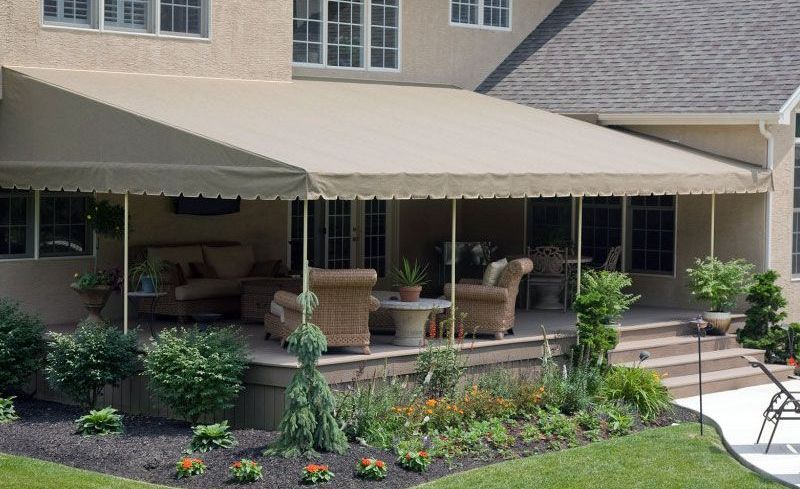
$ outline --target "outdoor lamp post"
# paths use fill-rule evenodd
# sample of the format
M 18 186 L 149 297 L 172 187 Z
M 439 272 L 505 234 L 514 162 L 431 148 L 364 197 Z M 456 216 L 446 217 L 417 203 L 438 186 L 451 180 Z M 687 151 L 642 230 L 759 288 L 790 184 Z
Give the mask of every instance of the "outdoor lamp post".
M 702 359 L 701 338 L 706 334 L 708 323 L 701 318 L 703 317 L 699 316 L 690 323 L 695 324 L 697 335 L 698 370 L 699 409 L 700 413 L 700 433 L 702 437 L 704 433 L 703 403 L 702 378 Z

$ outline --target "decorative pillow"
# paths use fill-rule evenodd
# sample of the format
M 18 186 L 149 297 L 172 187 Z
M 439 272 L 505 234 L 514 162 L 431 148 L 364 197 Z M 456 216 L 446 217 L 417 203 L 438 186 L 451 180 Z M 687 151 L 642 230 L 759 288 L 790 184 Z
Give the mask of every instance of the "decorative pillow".
M 255 256 L 252 246 L 246 245 L 241 245 L 237 246 L 225 246 L 219 247 L 203 246 L 204 262 L 211 267 L 218 278 L 227 279 L 235 279 L 247 277 L 255 264 Z
M 503 271 L 508 264 L 508 260 L 505 258 L 491 263 L 486 267 L 483 278 L 483 285 L 490 286 L 496 286 L 499 279 Z
M 270 313 L 280 318 L 281 323 L 285 323 L 285 319 L 284 308 L 280 305 L 278 304 L 274 301 L 272 301 L 270 305 Z
M 282 260 L 268 260 L 263 262 L 256 262 L 253 266 L 248 276 L 251 277 L 277 277 L 281 266 Z
M 213 268 L 206 264 L 201 262 L 190 262 L 189 266 L 193 277 L 198 278 L 219 278 L 215 272 Z
M 183 268 L 180 264 L 174 263 L 170 263 L 170 272 L 171 282 L 175 287 L 180 286 L 188 284 L 184 273 Z

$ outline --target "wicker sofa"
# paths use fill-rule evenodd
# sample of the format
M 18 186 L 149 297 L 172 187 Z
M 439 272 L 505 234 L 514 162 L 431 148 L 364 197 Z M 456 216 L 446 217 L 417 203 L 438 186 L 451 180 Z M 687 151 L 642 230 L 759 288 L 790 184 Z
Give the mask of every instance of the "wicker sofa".
M 455 285 L 457 309 L 461 312 L 466 313 L 465 328 L 468 333 L 485 334 L 493 334 L 496 339 L 502 339 L 507 331 L 513 328 L 515 319 L 516 300 L 520 282 L 525 275 L 531 272 L 533 264 L 529 258 L 519 258 L 510 261 L 500 276 L 496 286 L 482 285 L 481 280 L 463 279 Z M 445 294 L 448 299 L 452 299 L 452 291 L 451 284 L 446 284 L 445 289 Z
M 148 313 L 152 310 L 155 314 L 176 317 L 183 323 L 194 314 L 215 313 L 240 316 L 242 283 L 249 280 L 262 280 L 280 273 L 281 263 L 279 259 L 266 262 L 256 262 L 252 246 L 229 242 L 148 246 L 140 247 L 135 256 L 139 259 L 150 258 L 158 259 L 168 264 L 169 270 L 162 279 L 162 290 L 167 294 L 157 299 L 153 309 L 151 299 L 142 300 L 138 305 L 140 313 Z
M 377 281 L 377 272 L 372 269 L 327 270 L 312 268 L 309 273 L 309 285 L 319 300 L 319 306 L 312 312 L 311 322 L 319 327 L 326 336 L 329 347 L 355 346 L 361 348 L 364 354 L 370 354 L 369 314 L 379 308 L 379 301 L 370 294 Z M 282 312 L 282 318 L 270 312 L 265 315 L 265 336 L 280 340 L 283 345 L 288 336 L 301 324 L 302 312 L 297 300 L 297 295 L 286 291 L 278 291 L 274 297 L 274 303 Z

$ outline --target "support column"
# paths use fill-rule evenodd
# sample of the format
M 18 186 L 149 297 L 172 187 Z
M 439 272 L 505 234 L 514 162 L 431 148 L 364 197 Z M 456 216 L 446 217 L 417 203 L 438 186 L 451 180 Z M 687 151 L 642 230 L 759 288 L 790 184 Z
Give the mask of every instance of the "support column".
M 579 196 L 577 201 L 578 205 L 577 210 L 578 215 L 577 234 L 577 256 L 576 271 L 577 269 L 576 278 L 576 296 L 580 295 L 581 289 L 582 261 L 582 224 L 583 196 Z
M 449 340 L 452 345 L 455 340 L 456 316 L 456 233 L 457 203 L 456 199 L 452 199 L 451 238 L 451 309 L 450 307 L 452 323 L 449 334 Z
M 124 195 L 124 229 L 123 233 L 124 249 L 123 272 L 123 329 L 124 333 L 128 333 L 129 321 L 129 300 L 128 296 L 130 279 L 129 278 L 129 195 L 126 191 Z
M 302 272 L 302 284 L 303 294 L 307 294 L 309 290 L 309 280 L 308 257 L 308 198 L 307 194 L 303 201 L 303 231 L 302 254 L 302 261 L 303 265 Z M 306 316 L 306 308 L 302 307 L 302 323 L 305 324 L 307 319 Z
M 710 256 L 713 258 L 715 255 L 715 216 L 716 198 L 716 194 L 711 194 L 711 211 L 710 234 Z

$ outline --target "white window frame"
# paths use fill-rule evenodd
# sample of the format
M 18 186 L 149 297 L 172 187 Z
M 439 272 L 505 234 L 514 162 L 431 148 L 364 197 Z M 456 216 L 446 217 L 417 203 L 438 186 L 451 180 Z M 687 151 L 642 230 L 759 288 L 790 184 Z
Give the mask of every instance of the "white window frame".
M 477 24 L 461 22 L 454 22 L 452 16 L 452 10 L 453 0 L 449 0 L 447 4 L 448 10 L 448 21 L 450 26 L 484 30 L 507 31 L 512 31 L 513 21 L 513 0 L 508 0 L 508 27 L 485 25 L 484 22 L 484 14 L 485 0 L 477 0 L 478 13 L 477 20 Z
M 794 180 L 794 175 L 797 173 L 798 161 L 797 157 L 800 150 L 800 137 L 797 137 L 797 126 L 800 121 L 800 112 L 795 115 L 795 135 L 794 144 L 795 158 L 793 164 L 792 204 L 792 224 L 790 244 L 790 257 L 789 264 L 791 281 L 796 282 L 800 281 L 800 273 L 794 273 L 793 264 L 795 251 L 794 248 L 794 243 L 796 231 L 794 227 L 795 218 L 796 214 L 800 213 L 800 207 L 797 206 L 798 203 L 794 202 L 794 194 L 800 187 L 800 182 Z
M 671 279 L 676 279 L 678 270 L 679 203 L 679 195 L 673 195 L 674 199 L 674 219 L 673 242 L 673 269 L 672 273 L 662 273 L 635 271 L 631 270 L 632 234 L 632 206 L 630 202 L 630 197 L 626 197 L 623 201 L 623 232 L 622 255 L 623 257 L 622 270 L 632 276 L 649 277 Z
M 160 27 L 161 19 L 161 0 L 149 0 L 151 5 L 147 30 L 135 29 L 105 25 L 105 0 L 90 0 L 90 24 L 76 24 L 64 22 L 57 22 L 47 19 L 44 15 L 44 0 L 39 0 L 39 6 L 40 26 L 46 29 L 92 31 L 101 33 L 177 39 L 207 42 L 212 41 L 212 0 L 202 0 L 202 9 L 204 13 L 202 17 L 201 35 L 185 34 L 169 31 L 162 31 Z
M 402 12 L 403 0 L 398 0 L 397 35 L 397 68 L 372 67 L 371 62 L 372 36 L 371 37 L 372 19 L 371 8 L 373 0 L 363 0 L 364 21 L 362 25 L 363 33 L 362 38 L 364 42 L 362 46 L 363 66 L 359 67 L 350 67 L 331 65 L 327 63 L 328 41 L 328 0 L 321 0 L 322 6 L 321 16 L 322 20 L 321 45 L 321 63 L 292 62 L 293 66 L 306 68 L 327 69 L 358 71 L 386 72 L 397 73 L 402 71 Z M 292 2 L 292 9 L 295 3 Z

